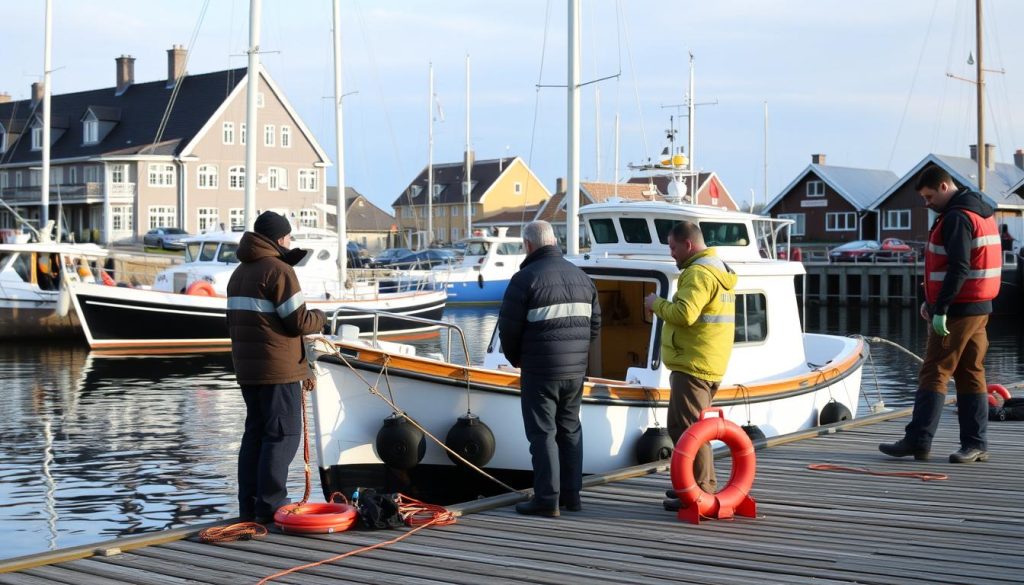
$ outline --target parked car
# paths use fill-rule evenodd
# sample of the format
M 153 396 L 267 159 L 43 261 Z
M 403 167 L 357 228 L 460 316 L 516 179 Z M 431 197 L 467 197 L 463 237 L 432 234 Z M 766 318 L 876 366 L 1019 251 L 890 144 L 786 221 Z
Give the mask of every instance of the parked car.
M 185 245 L 181 240 L 192 236 L 181 228 L 164 227 L 151 230 L 144 235 L 143 240 L 144 247 L 153 247 L 170 250 L 180 250 L 184 249 Z
M 412 251 L 407 248 L 387 248 L 376 255 L 372 264 L 373 267 L 383 267 L 400 258 L 411 255 Z
M 846 243 L 836 247 L 829 252 L 829 258 L 830 262 L 872 262 L 875 256 L 881 249 L 879 242 L 872 240 L 859 240 Z
M 886 260 L 906 262 L 914 262 L 917 257 L 917 253 L 915 249 L 901 239 L 895 238 L 887 238 L 881 242 L 880 250 L 875 255 L 876 260 Z
M 399 258 L 388 265 L 391 268 L 406 270 L 411 269 L 427 269 L 448 264 L 452 264 L 458 259 L 458 255 L 453 251 L 445 249 L 427 249 Z

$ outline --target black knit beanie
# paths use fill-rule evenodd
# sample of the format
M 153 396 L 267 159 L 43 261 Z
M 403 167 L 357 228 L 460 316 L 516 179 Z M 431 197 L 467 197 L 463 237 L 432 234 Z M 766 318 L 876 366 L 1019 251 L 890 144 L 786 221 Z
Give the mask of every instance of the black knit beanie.
M 291 233 L 291 226 L 288 220 L 284 216 L 268 210 L 259 215 L 254 224 L 254 232 L 264 236 L 275 242 L 279 239 Z

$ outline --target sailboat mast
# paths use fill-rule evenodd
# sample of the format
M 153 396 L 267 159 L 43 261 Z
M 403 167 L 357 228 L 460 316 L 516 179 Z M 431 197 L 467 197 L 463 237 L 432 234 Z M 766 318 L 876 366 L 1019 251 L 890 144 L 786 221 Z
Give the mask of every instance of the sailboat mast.
M 256 218 L 256 149 L 258 133 L 257 128 L 257 97 L 259 74 L 259 53 L 261 10 L 261 0 L 250 0 L 250 12 L 246 102 L 246 122 L 244 216 L 246 230 L 252 231 Z
M 51 149 L 50 145 L 51 123 L 51 82 L 52 0 L 46 0 L 45 7 L 43 85 L 42 114 L 42 166 L 40 212 L 40 228 L 44 230 L 49 220 L 50 168 Z M 58 234 L 61 227 L 58 226 Z
M 688 146 L 689 166 L 691 174 L 691 183 L 689 193 L 691 202 L 697 203 L 697 198 L 698 178 L 695 163 L 695 85 L 694 56 L 691 50 L 689 54 L 689 88 L 688 111 Z M 672 153 L 673 157 L 676 153 Z
M 427 248 L 433 240 L 432 201 L 434 188 L 433 183 L 433 168 L 432 164 L 433 156 L 433 118 L 434 96 L 434 82 L 432 62 L 429 65 L 428 109 L 428 181 L 426 197 L 427 205 Z
M 474 159 L 471 143 L 470 124 L 470 57 L 468 53 L 466 56 L 466 159 L 465 163 L 466 167 L 465 171 L 466 183 L 466 208 L 465 212 L 466 220 L 466 238 L 472 236 L 472 183 L 471 178 Z
M 566 197 L 566 250 L 568 255 L 576 255 L 579 251 L 578 239 L 579 175 L 579 148 L 580 98 L 579 94 L 580 74 L 579 54 L 580 40 L 579 22 L 580 8 L 580 0 L 568 0 L 568 15 L 569 30 L 568 41 L 568 79 L 567 86 L 568 120 L 567 138 L 568 154 L 567 158 L 568 174 Z
M 341 65 L 342 57 L 341 49 L 340 16 L 339 0 L 333 0 L 332 6 L 333 28 L 333 51 L 334 61 L 333 65 L 334 83 L 335 118 L 336 156 L 337 182 L 338 187 L 336 211 L 338 246 L 338 270 L 339 286 L 344 287 L 347 280 L 347 232 L 345 170 L 343 128 L 342 85 Z
M 976 23 L 977 81 L 976 85 L 977 97 L 977 141 L 978 187 L 980 192 L 984 192 L 986 175 L 987 161 L 984 133 L 984 81 L 983 52 L 982 0 L 976 0 Z

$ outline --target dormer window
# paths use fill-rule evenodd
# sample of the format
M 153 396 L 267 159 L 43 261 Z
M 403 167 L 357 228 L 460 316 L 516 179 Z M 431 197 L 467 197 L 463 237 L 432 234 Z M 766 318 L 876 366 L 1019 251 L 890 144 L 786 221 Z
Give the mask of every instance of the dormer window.
M 437 199 L 438 198 L 445 187 L 445 185 L 438 184 L 434 184 L 433 187 L 433 199 Z
M 414 199 L 423 191 L 422 187 L 418 185 L 412 185 L 410 189 L 411 198 Z
M 121 112 L 119 108 L 94 105 L 90 105 L 86 110 L 80 121 L 82 124 L 82 145 L 93 145 L 102 142 L 105 138 L 115 127 L 120 122 Z
M 7 131 L 1 123 L 0 126 L 0 154 L 7 152 L 8 142 Z
M 88 118 L 83 122 L 83 144 L 94 144 L 98 142 L 99 128 L 99 123 L 94 117 Z
M 36 151 L 41 150 L 43 139 L 42 133 L 42 129 L 41 125 L 37 125 L 31 128 L 31 150 Z

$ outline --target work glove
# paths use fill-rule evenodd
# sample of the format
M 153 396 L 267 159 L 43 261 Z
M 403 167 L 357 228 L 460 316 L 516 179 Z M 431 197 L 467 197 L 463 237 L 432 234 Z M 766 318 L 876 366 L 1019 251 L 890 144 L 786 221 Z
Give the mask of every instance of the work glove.
M 937 314 L 932 317 L 932 327 L 936 334 L 942 337 L 948 336 L 949 332 L 946 325 L 947 317 L 945 314 Z

